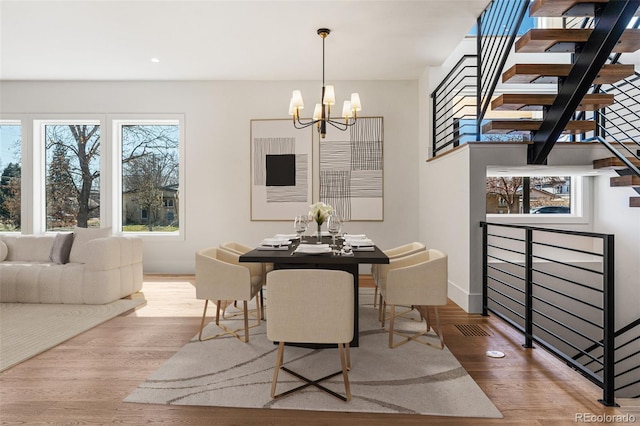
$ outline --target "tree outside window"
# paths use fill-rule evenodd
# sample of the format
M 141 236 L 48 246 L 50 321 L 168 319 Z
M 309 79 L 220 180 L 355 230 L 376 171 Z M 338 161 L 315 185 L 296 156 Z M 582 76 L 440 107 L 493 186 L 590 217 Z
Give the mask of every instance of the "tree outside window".
M 44 128 L 46 160 L 46 204 L 47 220 L 46 227 L 47 231 L 69 230 L 75 226 L 86 228 L 100 226 L 100 126 L 96 124 L 47 124 Z
M 177 232 L 179 228 L 178 204 L 179 200 L 179 124 L 124 124 L 120 126 L 122 146 L 122 232 Z
M 544 214 L 571 213 L 571 176 L 536 176 L 526 179 L 520 176 L 501 176 L 497 177 L 487 177 L 486 186 L 486 214 L 518 214 L 525 213 Z M 529 194 L 528 205 L 523 195 L 525 192 Z
M 20 231 L 21 225 L 21 125 L 9 123 L 0 123 L 0 232 L 9 231 Z

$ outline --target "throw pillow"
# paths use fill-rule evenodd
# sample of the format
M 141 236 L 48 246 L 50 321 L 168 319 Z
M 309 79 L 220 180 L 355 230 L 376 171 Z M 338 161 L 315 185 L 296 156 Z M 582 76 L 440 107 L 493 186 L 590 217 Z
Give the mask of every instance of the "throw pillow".
M 69 257 L 74 237 L 74 234 L 70 233 L 60 233 L 55 236 L 54 242 L 52 246 L 49 258 L 51 262 L 58 264 L 65 264 L 69 262 Z
M 111 236 L 111 227 L 103 228 L 82 228 L 76 227 L 74 230 L 74 239 L 70 254 L 69 261 L 76 263 L 86 263 L 84 259 L 85 251 L 84 247 L 86 243 L 94 239 Z
M 5 242 L 1 240 L 0 241 L 0 262 L 5 260 L 7 258 L 8 254 L 8 248 Z

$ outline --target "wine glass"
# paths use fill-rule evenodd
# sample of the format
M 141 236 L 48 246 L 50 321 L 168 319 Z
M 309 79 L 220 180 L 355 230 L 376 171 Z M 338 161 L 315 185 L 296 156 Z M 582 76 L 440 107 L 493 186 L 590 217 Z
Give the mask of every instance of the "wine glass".
M 306 215 L 299 215 L 301 216 L 296 216 L 294 219 L 294 229 L 298 237 L 298 240 L 300 244 L 302 241 L 302 234 L 307 230 L 308 224 L 308 216 Z
M 332 238 L 332 245 L 335 249 L 336 245 L 335 239 L 337 234 L 339 234 L 341 229 L 342 223 L 340 217 L 336 214 L 331 214 L 327 220 L 327 231 L 331 234 Z

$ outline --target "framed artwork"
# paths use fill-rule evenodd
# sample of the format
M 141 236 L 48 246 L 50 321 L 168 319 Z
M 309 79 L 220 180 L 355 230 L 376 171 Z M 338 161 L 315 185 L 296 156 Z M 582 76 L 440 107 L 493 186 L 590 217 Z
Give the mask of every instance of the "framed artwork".
M 325 139 L 320 139 L 319 146 L 319 199 L 335 208 L 345 220 L 370 221 L 382 221 L 384 217 L 383 182 L 383 117 L 362 117 L 357 120 L 355 125 L 344 132 L 332 130 L 329 125 Z
M 291 120 L 283 119 L 263 120 L 254 118 L 251 122 L 251 221 L 257 221 L 292 220 L 297 215 L 306 213 L 312 202 L 312 172 L 313 156 L 312 152 L 313 138 L 311 130 L 298 130 L 293 127 Z

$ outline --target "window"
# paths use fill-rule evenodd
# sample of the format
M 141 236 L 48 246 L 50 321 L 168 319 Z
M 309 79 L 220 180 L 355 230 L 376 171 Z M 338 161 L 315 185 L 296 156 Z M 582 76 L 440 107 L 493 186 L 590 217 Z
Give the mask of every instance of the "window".
M 0 232 L 15 231 L 21 231 L 21 149 L 22 131 L 20 122 L 2 121 L 0 123 Z
M 123 232 L 179 232 L 179 215 L 176 207 L 179 203 L 180 185 L 180 156 L 179 152 L 180 140 L 180 126 L 176 120 L 135 121 L 129 120 L 118 122 L 116 127 L 121 143 L 122 218 L 121 223 Z
M 183 239 L 183 223 L 179 220 L 184 217 L 184 168 L 181 163 L 184 157 L 184 116 L 177 114 L 134 116 L 122 118 L 104 114 L 57 115 L 33 117 L 3 116 L 0 122 L 0 232 L 20 231 L 30 233 L 54 232 L 70 230 L 74 227 L 112 227 L 115 233 L 136 233 L 153 238 Z
M 572 183 L 573 179 L 569 176 L 535 176 L 531 177 L 513 176 L 495 176 L 487 177 L 486 194 L 487 192 L 486 214 L 573 214 Z M 528 201 L 524 198 L 525 193 L 529 194 Z
M 42 134 L 45 152 L 45 181 L 46 231 L 71 230 L 74 226 L 83 227 L 100 227 L 100 124 L 96 122 L 43 122 Z

